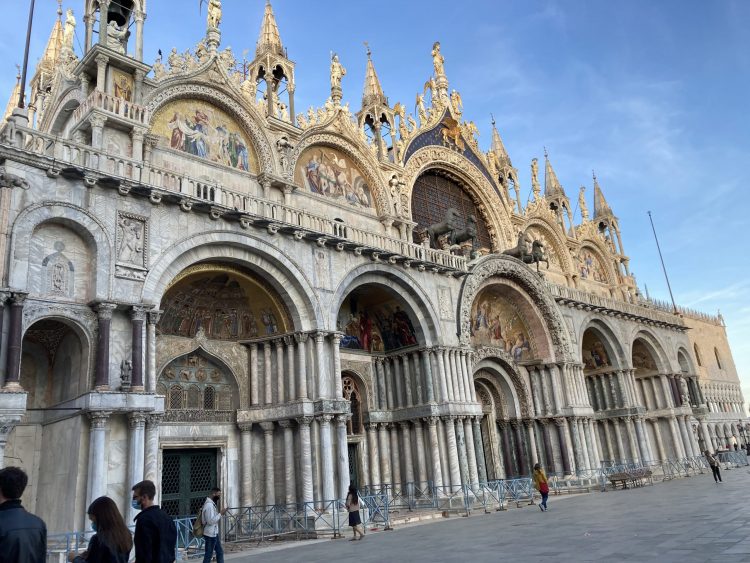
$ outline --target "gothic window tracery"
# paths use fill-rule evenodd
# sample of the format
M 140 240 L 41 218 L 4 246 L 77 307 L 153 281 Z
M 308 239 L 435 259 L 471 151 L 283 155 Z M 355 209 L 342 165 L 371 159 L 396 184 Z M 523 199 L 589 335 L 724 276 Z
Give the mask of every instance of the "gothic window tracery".
M 360 434 L 362 431 L 362 404 L 360 392 L 355 381 L 351 376 L 346 375 L 342 377 L 343 394 L 344 398 L 350 401 L 351 407 L 351 416 L 347 421 L 347 435 Z
M 477 238 L 479 247 L 492 248 L 491 238 L 483 218 L 470 196 L 461 186 L 458 182 L 434 171 L 428 171 L 416 180 L 412 195 L 412 219 L 422 228 L 445 221 L 447 209 L 452 208 L 458 210 L 458 229 L 465 228 L 468 217 L 472 215 L 477 219 Z

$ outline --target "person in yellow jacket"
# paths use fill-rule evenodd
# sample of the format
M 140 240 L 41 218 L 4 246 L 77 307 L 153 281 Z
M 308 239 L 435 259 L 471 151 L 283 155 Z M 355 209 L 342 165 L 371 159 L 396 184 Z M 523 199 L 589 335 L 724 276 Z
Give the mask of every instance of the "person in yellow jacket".
M 549 487 L 547 477 L 544 471 L 541 467 L 539 463 L 534 465 L 533 477 L 534 487 L 541 495 L 542 500 L 539 506 L 541 511 L 547 511 L 547 502 L 549 491 Z

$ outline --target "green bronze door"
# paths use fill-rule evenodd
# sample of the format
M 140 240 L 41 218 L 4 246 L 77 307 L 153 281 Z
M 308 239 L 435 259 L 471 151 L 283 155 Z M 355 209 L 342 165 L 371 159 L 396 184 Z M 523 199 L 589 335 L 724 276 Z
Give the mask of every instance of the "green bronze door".
M 217 451 L 213 449 L 166 449 L 163 454 L 161 493 L 161 506 L 171 517 L 190 516 L 197 514 L 213 486 L 217 486 Z

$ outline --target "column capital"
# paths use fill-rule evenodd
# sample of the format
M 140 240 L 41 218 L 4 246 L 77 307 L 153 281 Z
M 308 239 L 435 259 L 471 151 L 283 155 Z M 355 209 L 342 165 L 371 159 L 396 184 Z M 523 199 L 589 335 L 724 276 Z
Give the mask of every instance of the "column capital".
M 110 320 L 114 311 L 117 307 L 117 304 L 113 303 L 105 302 L 98 302 L 93 305 L 92 308 L 97 314 L 99 320 Z
M 418 418 L 416 418 L 411 421 L 415 427 L 416 428 L 420 428 L 422 425 L 422 419 Z
M 246 433 L 251 431 L 253 426 L 253 422 L 241 422 L 237 424 L 237 425 L 241 433 Z
M 400 421 L 398 423 L 401 428 L 404 429 L 408 430 L 410 427 L 410 421 Z
M 264 421 L 266 422 L 261 422 L 259 423 L 261 427 L 266 434 L 272 433 L 275 427 L 275 423 L 272 421 Z
M 131 308 L 131 319 L 134 321 L 143 321 L 145 320 L 149 310 L 149 307 L 139 304 L 134 304 Z
M 329 335 L 335 345 L 338 345 L 341 341 L 344 335 L 342 332 L 333 332 L 329 334 Z
M 103 127 L 107 120 L 106 116 L 98 114 L 94 114 L 87 118 L 92 128 L 99 128 Z
M 535 419 L 525 419 L 524 418 L 523 423 L 528 429 L 532 429 L 534 426 Z
M 147 418 L 147 414 L 142 412 L 131 412 L 127 415 L 129 426 L 131 429 L 139 427 L 141 428 L 145 427 L 145 425 Z
M 88 411 L 87 414 L 91 422 L 91 429 L 101 429 L 105 428 L 108 419 L 112 413 L 109 411 Z
M 326 337 L 327 333 L 322 331 L 318 331 L 314 333 L 314 338 L 316 343 L 322 343 Z
M 21 292 L 13 291 L 10 295 L 10 301 L 12 306 L 23 306 L 28 296 L 28 292 Z
M 440 417 L 434 416 L 428 416 L 430 417 L 425 417 L 423 420 L 430 426 L 436 426 L 438 422 L 439 418 Z
M 300 333 L 295 333 L 294 336 L 295 339 L 298 344 L 305 343 L 307 340 L 309 335 L 308 333 L 298 332 Z
M 566 419 L 563 417 L 556 417 L 554 418 L 553 419 L 555 424 L 559 427 L 561 427 L 565 425 L 566 423 Z
M 315 418 L 311 416 L 301 416 L 296 419 L 299 425 L 302 426 L 309 426 Z
M 549 425 L 550 421 L 550 419 L 546 418 L 541 418 L 536 420 L 545 427 Z
M 365 427 L 368 432 L 376 432 L 377 430 L 378 424 L 376 423 L 369 423 L 365 424 Z
M 282 338 L 284 343 L 287 347 L 290 346 L 294 345 L 295 341 L 293 335 L 286 335 Z
M 330 424 L 334 417 L 334 415 L 330 414 L 321 414 L 316 417 L 321 423 L 326 424 Z
M 292 421 L 288 419 L 284 419 L 286 420 L 282 420 L 278 421 L 279 426 L 283 429 L 291 429 L 292 427 Z
M 103 54 L 100 54 L 95 57 L 95 61 L 99 66 L 104 65 L 109 61 L 109 57 Z
M 157 413 L 159 414 L 149 414 L 147 417 L 147 421 L 148 425 L 154 427 L 158 427 L 163 419 L 164 415 L 161 413 Z
M 346 422 L 349 417 L 351 417 L 351 415 L 341 414 L 339 414 L 335 416 L 336 425 L 338 426 L 342 426 L 346 425 Z
M 148 320 L 148 324 L 153 325 L 157 325 L 163 312 L 164 311 L 152 309 L 147 312 Z

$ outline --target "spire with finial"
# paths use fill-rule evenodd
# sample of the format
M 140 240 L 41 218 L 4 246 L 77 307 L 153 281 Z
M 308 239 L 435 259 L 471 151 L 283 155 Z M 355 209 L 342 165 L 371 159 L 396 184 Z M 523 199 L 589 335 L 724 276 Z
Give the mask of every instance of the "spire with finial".
M 52 71 L 64 44 L 64 34 L 62 22 L 62 0 L 58 0 L 57 17 L 52 29 L 43 54 L 37 66 L 37 73 L 41 70 L 48 72 Z
M 606 215 L 611 215 L 612 211 L 604 197 L 603 193 L 599 185 L 596 174 L 592 171 L 594 190 L 594 217 L 600 217 Z
M 17 70 L 16 83 L 8 102 L 4 115 L 3 122 L 11 115 L 13 110 L 18 103 L 20 92 L 20 82 L 21 76 L 20 69 L 20 65 L 16 65 Z
M 501 164 L 510 164 L 510 159 L 496 127 L 496 122 L 493 115 L 491 113 L 492 135 L 491 149 L 495 154 Z
M 283 55 L 283 47 L 271 3 L 267 0 L 266 2 L 264 14 L 256 49 L 256 56 L 259 56 L 265 52 L 268 51 Z
M 565 192 L 558 179 L 553 169 L 548 157 L 548 153 L 546 147 L 544 148 L 545 164 L 545 197 L 565 196 Z
M 372 61 L 371 55 L 372 53 L 368 43 L 365 42 L 367 56 L 366 71 L 362 101 L 362 108 L 376 104 L 380 104 L 387 105 L 387 101 Z

